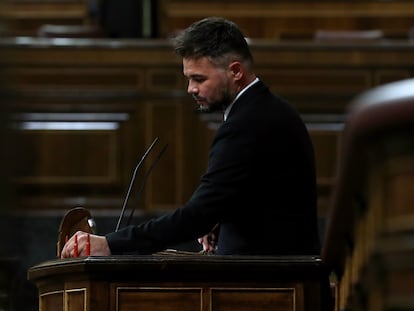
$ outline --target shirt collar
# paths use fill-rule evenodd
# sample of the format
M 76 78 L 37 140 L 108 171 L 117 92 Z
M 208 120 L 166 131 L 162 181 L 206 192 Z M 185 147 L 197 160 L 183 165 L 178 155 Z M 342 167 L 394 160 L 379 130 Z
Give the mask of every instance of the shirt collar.
M 224 112 L 224 120 L 225 122 L 227 118 L 229 113 L 232 108 L 234 104 L 237 100 L 246 90 L 259 81 L 258 77 L 256 77 L 253 81 L 238 93 L 235 98 L 232 102 L 226 109 Z

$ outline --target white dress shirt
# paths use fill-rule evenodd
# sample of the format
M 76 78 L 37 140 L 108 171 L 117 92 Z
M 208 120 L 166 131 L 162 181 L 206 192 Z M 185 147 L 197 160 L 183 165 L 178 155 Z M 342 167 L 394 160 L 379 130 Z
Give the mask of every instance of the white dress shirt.
M 255 80 L 254 80 L 237 94 L 235 98 L 232 102 L 226 109 L 224 112 L 224 120 L 225 122 L 230 111 L 234 104 L 241 95 L 249 88 L 254 84 L 258 82 L 259 80 L 256 76 Z

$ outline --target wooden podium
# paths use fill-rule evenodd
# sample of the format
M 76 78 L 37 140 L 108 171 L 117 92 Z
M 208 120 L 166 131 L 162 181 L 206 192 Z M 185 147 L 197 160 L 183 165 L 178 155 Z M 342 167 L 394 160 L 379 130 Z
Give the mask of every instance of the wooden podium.
M 220 311 L 224 310 L 253 311 L 257 310 L 276 311 L 304 311 L 327 310 L 324 305 L 327 301 L 324 296 L 327 274 L 320 258 L 307 256 L 285 257 L 215 256 L 188 254 L 182 255 L 119 256 L 101 257 L 89 257 L 49 261 L 30 268 L 27 277 L 36 284 L 39 290 L 39 311 L 104 311 L 108 310 L 127 311 L 137 310 L 182 311 Z

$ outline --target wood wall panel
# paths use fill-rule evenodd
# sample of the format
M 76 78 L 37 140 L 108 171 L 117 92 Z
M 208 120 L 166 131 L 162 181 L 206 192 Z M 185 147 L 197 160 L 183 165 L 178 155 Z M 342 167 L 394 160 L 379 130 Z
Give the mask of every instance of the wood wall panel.
M 42 161 L 29 159 L 20 183 L 24 207 L 71 208 L 70 202 L 81 200 L 89 208 L 112 208 L 121 206 L 133 171 L 144 151 L 156 136 L 160 138 L 158 149 L 168 142 L 168 149 L 148 180 L 142 196 L 138 198 L 136 187 L 130 201 L 131 206 L 137 203 L 141 211 L 155 213 L 160 210 L 170 209 L 185 203 L 197 186 L 206 166 L 209 148 L 215 132 L 221 121 L 220 115 L 200 115 L 194 111 L 194 102 L 186 92 L 186 82 L 182 74 L 181 60 L 173 56 L 170 43 L 163 40 L 70 40 L 67 45 L 56 45 L 54 40 L 33 39 L 19 40 L 3 40 L 3 47 L 12 58 L 0 61 L 9 78 L 10 89 L 18 95 L 13 104 L 17 114 L 38 113 L 83 113 L 97 116 L 114 114 L 128 116 L 121 120 L 105 120 L 118 124 L 118 129 L 107 132 L 84 131 L 75 133 L 23 132 L 32 142 L 26 146 Z M 309 122 L 317 158 L 320 211 L 326 210 L 328 196 L 335 179 L 337 149 L 339 145 L 340 129 L 334 127 L 342 120 L 327 120 L 322 116 L 343 114 L 349 101 L 359 92 L 387 80 L 410 76 L 414 73 L 413 47 L 411 43 L 398 41 L 366 44 L 331 44 L 310 42 L 294 43 L 280 43 L 264 40 L 255 40 L 250 42 L 256 61 L 256 72 L 274 92 L 288 99 L 302 115 L 318 116 Z M 64 152 L 53 154 L 50 149 L 71 150 L 66 157 Z M 143 165 L 148 169 L 155 152 Z M 140 175 L 135 186 L 139 187 L 142 176 Z M 40 118 L 35 121 L 52 121 Z
M 341 70 L 340 72 L 332 69 L 323 70 L 319 69 L 314 70 L 294 69 L 287 70 L 283 68 L 279 70 L 273 70 L 258 68 L 259 76 L 264 79 L 271 88 L 277 90 L 282 94 L 310 95 L 321 94 L 329 95 L 329 93 L 339 96 L 342 94 L 353 94 L 362 91 L 371 85 L 371 76 L 369 72 L 361 70 Z
M 51 291 L 53 292 L 48 292 L 44 294 L 40 294 L 39 297 L 39 308 L 40 310 L 49 311 L 64 311 L 63 303 L 64 299 L 64 291 Z
M 312 141 L 314 146 L 316 162 L 317 176 L 318 183 L 321 187 L 324 186 L 328 186 L 328 187 L 334 183 L 334 178 L 336 170 L 336 160 L 338 157 L 340 147 L 341 129 L 322 129 L 320 130 L 310 129 L 310 133 Z
M 383 31 L 386 37 L 393 38 L 408 38 L 408 30 L 413 27 L 412 20 L 414 6 L 412 2 L 403 0 L 390 2 L 376 1 L 314 1 L 310 0 L 294 1 L 277 1 L 263 0 L 254 2 L 245 0 L 239 1 L 234 0 L 224 2 L 216 0 L 208 1 L 162 0 L 160 8 L 160 35 L 164 37 L 177 30 L 186 28 L 190 23 L 208 16 L 223 16 L 236 22 L 244 31 L 247 36 L 253 38 L 292 39 L 312 39 L 318 30 L 345 30 L 349 31 L 358 30 L 379 29 Z
M 185 28 L 193 22 L 207 16 L 223 16 L 233 20 L 240 25 L 248 37 L 255 38 L 268 38 L 280 40 L 311 39 L 318 30 L 344 30 L 348 31 L 378 29 L 383 31 L 385 36 L 389 38 L 408 38 L 409 30 L 413 27 L 412 18 L 414 11 L 414 4 L 410 1 L 401 0 L 391 1 L 367 1 L 363 0 L 349 1 L 343 0 L 325 1 L 305 0 L 295 1 L 283 0 L 279 1 L 263 0 L 255 1 L 241 0 L 229 0 L 224 2 L 219 0 L 201 1 L 175 0 L 158 0 L 158 7 L 156 20 L 158 31 L 157 37 L 165 38 L 179 30 Z M 36 36 L 39 27 L 45 24 L 70 25 L 90 25 L 95 26 L 99 24 L 97 19 L 89 15 L 88 0 L 40 0 L 36 1 L 15 0 L 0 2 L 0 17 L 7 27 L 7 33 L 11 35 L 30 36 Z
M 181 103 L 183 106 L 183 120 L 185 120 L 182 124 L 182 136 L 183 140 L 181 158 L 182 156 L 183 186 L 179 199 L 183 202 L 187 201 L 198 186 L 202 175 L 206 171 L 210 146 L 213 140 L 216 130 L 209 128 L 209 123 L 201 119 L 202 115 L 195 111 L 196 106 L 193 100 L 188 96 L 186 100 L 182 100 Z
M 167 68 L 148 68 L 145 73 L 146 79 L 146 89 L 151 90 L 157 90 L 162 91 L 176 89 L 180 90 L 180 89 L 184 90 L 185 87 L 184 77 L 181 70 L 175 70 L 178 68 L 165 69 Z
M 66 290 L 65 293 L 65 300 L 66 304 L 65 307 L 65 311 L 88 311 L 87 306 L 87 289 L 85 288 L 81 288 L 79 289 Z
M 374 72 L 374 85 L 386 84 L 391 82 L 400 80 L 407 79 L 413 76 L 413 72 L 408 69 L 406 70 L 394 70 L 390 69 L 388 70 L 378 70 Z
M 150 208 L 157 208 L 179 204 L 177 197 L 181 191 L 183 176 L 182 177 L 181 163 L 182 159 L 181 155 L 182 138 L 181 131 L 182 115 L 180 105 L 176 105 L 166 102 L 158 102 L 148 106 L 149 114 L 148 113 L 149 127 L 148 133 L 151 137 L 161 137 L 160 146 L 168 143 L 168 148 L 153 175 L 151 179 L 151 184 L 156 186 L 150 188 L 151 194 L 148 203 Z
M 228 311 L 236 309 L 241 311 L 256 310 L 263 308 L 270 311 L 289 311 L 287 310 L 296 311 L 303 310 L 303 306 L 298 305 L 303 298 L 298 298 L 295 288 L 288 288 L 288 283 L 285 288 L 269 288 L 255 289 L 241 288 L 227 289 L 211 288 L 211 305 L 213 310 L 222 311 Z
M 30 268 L 28 274 L 29 280 L 35 283 L 41 293 L 65 292 L 63 305 L 68 304 L 73 297 L 80 303 L 80 296 L 67 295 L 71 293 L 85 293 L 86 310 L 113 311 L 151 310 L 170 311 L 222 311 L 226 310 L 273 311 L 304 311 L 327 310 L 323 298 L 329 298 L 321 288 L 327 285 L 327 276 L 325 268 L 319 258 L 312 256 L 275 257 L 235 256 L 228 258 L 217 256 L 203 256 L 197 253 L 183 252 L 165 252 L 147 256 L 119 256 L 103 257 L 97 256 L 78 258 L 71 260 L 50 260 Z M 61 310 L 62 301 L 58 301 L 54 310 Z M 38 310 L 45 311 L 44 307 Z
M 0 18 L 5 26 L 8 35 L 17 36 L 36 36 L 38 28 L 45 24 L 72 25 L 81 25 L 89 22 L 88 7 L 88 0 L 37 0 L 33 1 L 29 0 L 7 0 L 0 3 Z
M 207 165 L 208 147 L 212 139 L 212 135 L 202 141 L 203 134 L 209 131 L 204 123 L 201 123 L 197 114 L 194 110 L 194 104 L 190 98 L 183 98 L 181 99 L 163 99 L 147 103 L 147 141 L 156 136 L 160 138 L 159 147 L 169 144 L 165 153 L 152 174 L 148 186 L 148 198 L 147 205 L 151 210 L 164 209 L 173 206 L 178 206 L 187 201 L 192 193 L 198 185 L 199 180 Z M 151 157 L 150 162 L 155 157 Z
M 202 303 L 201 288 L 160 288 L 145 288 L 121 287 L 116 289 L 116 296 L 117 306 L 116 310 L 122 311 L 145 310 L 172 311 L 200 311 Z
M 69 184 L 88 185 L 109 185 L 119 181 L 120 144 L 119 139 L 119 135 L 114 131 L 102 130 L 98 131 L 92 130 L 75 130 L 24 130 L 22 134 L 28 156 L 21 173 L 22 176 L 17 178 L 17 182 L 22 184 L 41 185 L 65 185 Z
M 414 212 L 412 208 L 414 201 L 412 194 L 414 193 L 414 165 L 413 158 L 406 155 L 401 155 L 401 156 L 391 161 L 389 161 L 388 180 L 385 186 L 385 190 L 388 195 L 387 200 L 392 203 L 392 209 L 387 209 L 384 215 L 385 219 L 385 227 L 388 232 L 396 232 L 414 229 Z
M 73 68 L 64 66 L 63 68 L 34 68 L 36 69 L 27 68 L 20 70 L 18 69 L 10 74 L 10 82 L 19 88 L 29 90 L 35 90 L 66 89 L 71 88 L 80 91 L 90 89 L 99 89 L 128 90 L 143 89 L 145 84 L 144 72 L 126 68 L 121 69 L 103 68 L 95 68 L 91 69 L 85 68 Z

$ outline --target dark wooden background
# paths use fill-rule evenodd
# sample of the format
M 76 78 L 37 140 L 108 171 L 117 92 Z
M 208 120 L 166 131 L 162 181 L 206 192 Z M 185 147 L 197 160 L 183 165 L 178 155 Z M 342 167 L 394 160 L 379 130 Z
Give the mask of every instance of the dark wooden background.
M 11 132 L 1 136 L 2 181 L 2 211 L 10 211 L 0 218 L 1 258 L 12 257 L 13 275 L 17 275 L 17 293 L 26 297 L 26 306 L 36 299 L 31 284 L 25 283 L 26 267 L 54 257 L 59 221 L 67 210 L 76 206 L 83 206 L 89 209 L 97 220 L 99 233 L 113 231 L 135 165 L 154 138 L 159 137 L 158 149 L 168 142 L 168 149 L 148 180 L 142 196 L 136 196 L 142 177 L 140 173 L 128 206 L 136 206 L 134 223 L 181 205 L 189 198 L 206 166 L 209 144 L 220 121 L 217 115 L 202 116 L 194 112 L 194 103 L 187 94 L 180 61 L 172 52 L 168 37 L 196 20 L 209 15 L 225 16 L 238 23 L 249 38 L 256 62 L 256 72 L 275 92 L 289 100 L 302 115 L 310 130 L 316 153 L 321 235 L 336 179 L 337 163 L 343 124 L 350 101 L 362 91 L 381 84 L 414 76 L 414 45 L 410 35 L 413 25 L 414 5 L 412 1 L 337 0 L 327 1 L 171 1 L 158 1 L 156 11 L 156 33 L 152 39 L 106 38 L 92 30 L 89 38 L 56 38 L 38 35 L 39 28 L 44 24 L 73 25 L 96 30 L 97 22 L 91 14 L 86 0 L 50 0 L 46 1 L 6 0 L 0 1 L 1 39 L 2 127 L 10 121 Z M 353 40 L 346 40 L 342 32 L 337 40 L 323 41 L 314 39 L 319 30 L 345 31 L 354 35 Z M 358 31 L 381 30 L 382 38 L 368 40 L 358 36 Z M 143 166 L 148 169 L 153 154 Z

